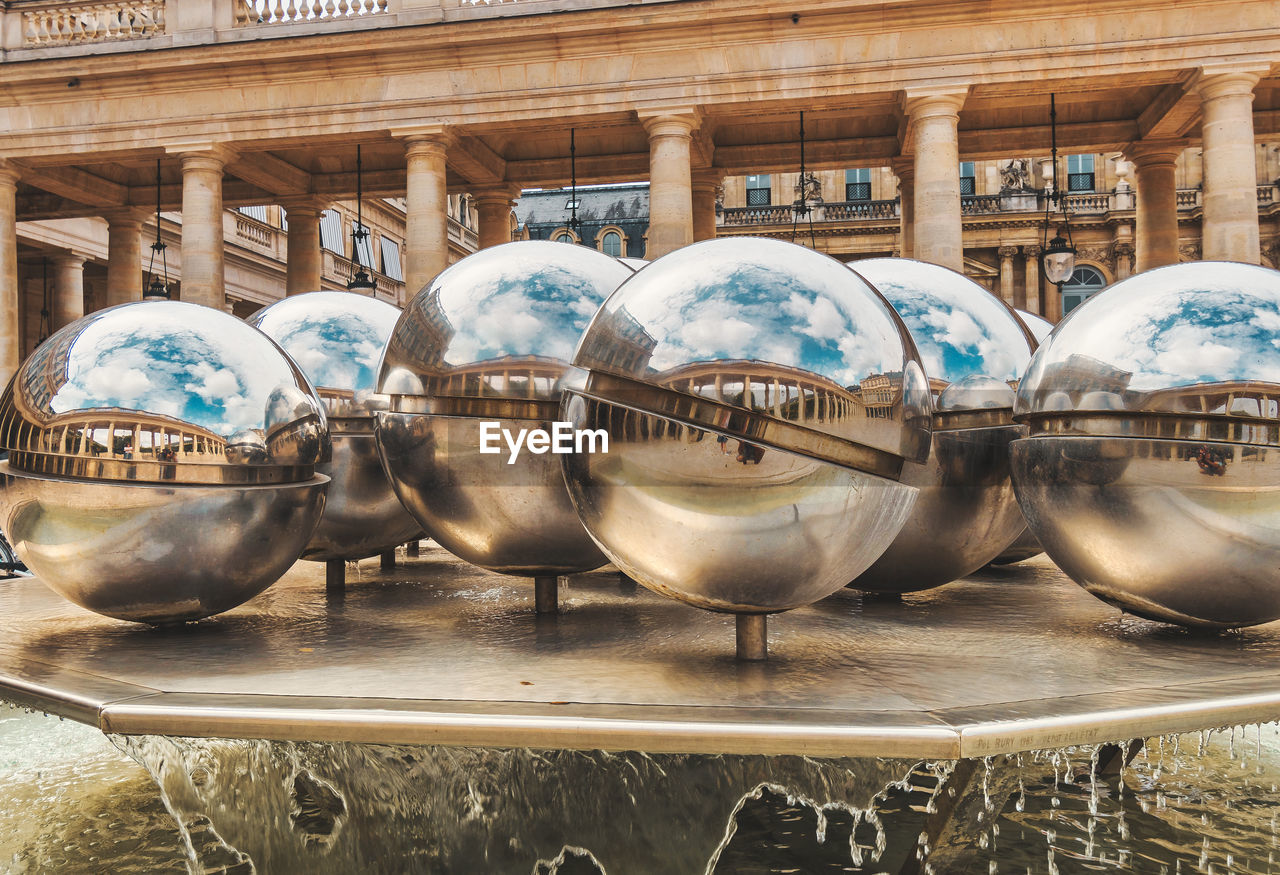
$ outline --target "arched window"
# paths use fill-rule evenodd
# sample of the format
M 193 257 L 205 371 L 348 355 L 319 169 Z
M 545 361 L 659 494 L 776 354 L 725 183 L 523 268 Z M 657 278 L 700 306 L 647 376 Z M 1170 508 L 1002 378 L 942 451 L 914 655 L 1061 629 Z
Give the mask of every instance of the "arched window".
M 1081 266 L 1076 268 L 1069 280 L 1061 285 L 1062 301 L 1062 312 L 1064 316 L 1073 309 L 1090 297 L 1103 289 L 1106 285 L 1105 279 L 1101 272 L 1092 266 Z
M 570 232 L 563 231 L 556 234 L 554 237 L 555 242 L 571 243 L 575 242 L 574 238 Z
M 609 231 L 603 235 L 601 242 L 601 251 L 608 255 L 618 257 L 622 255 L 622 239 L 620 234 L 614 231 Z

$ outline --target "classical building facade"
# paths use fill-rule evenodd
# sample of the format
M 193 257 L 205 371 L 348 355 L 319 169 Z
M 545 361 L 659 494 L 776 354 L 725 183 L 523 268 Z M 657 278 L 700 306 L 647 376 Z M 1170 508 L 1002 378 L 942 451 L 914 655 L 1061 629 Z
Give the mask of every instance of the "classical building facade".
M 224 309 L 242 318 L 290 293 L 347 288 L 358 263 L 375 283 L 374 297 L 402 306 L 408 294 L 403 275 L 405 219 L 403 198 L 366 199 L 358 213 L 354 202 L 296 206 L 292 211 L 278 205 L 250 205 L 223 210 Z M 92 217 L 22 222 L 17 227 L 18 309 L 21 353 L 28 356 L 42 339 L 73 319 L 108 305 L 108 281 L 112 231 L 128 230 L 130 243 L 139 235 L 138 264 L 121 281 L 134 283 L 129 297 L 137 299 L 153 277 L 167 282 L 171 297 L 182 299 L 181 212 L 161 213 L 159 223 L 163 251 L 152 250 L 156 237 L 156 213 L 139 211 L 115 223 Z M 448 198 L 449 260 L 454 262 L 477 248 L 475 212 L 465 194 Z M 289 217 L 319 209 L 316 239 L 308 243 L 310 265 L 303 253 L 292 252 L 294 289 L 290 284 Z M 351 236 L 358 215 L 368 234 L 357 248 Z M 317 286 L 301 286 L 317 276 Z
M 898 215 L 884 220 L 901 235 L 898 251 L 961 270 L 990 251 L 1013 260 L 1014 299 L 1021 251 L 1005 256 L 999 233 L 982 246 L 971 242 L 985 218 L 967 214 L 963 164 L 1028 159 L 1033 170 L 1049 152 L 1048 94 L 1058 103 L 1057 143 L 1065 155 L 1122 156 L 1132 164 L 1134 271 L 1179 260 L 1182 241 L 1178 165 L 1187 148 L 1200 150 L 1199 253 L 1203 258 L 1262 261 L 1257 145 L 1280 140 L 1280 37 L 1273 0 L 1089 0 L 1034 9 L 1014 0 L 802 0 L 785 8 L 739 0 L 338 0 L 67 0 L 9 0 L 0 11 L 0 379 L 12 374 L 25 348 L 18 228 L 51 219 L 90 219 L 108 226 L 101 304 L 137 297 L 145 212 L 182 213 L 171 256 L 180 263 L 182 299 L 221 308 L 236 294 L 225 208 L 283 206 L 286 292 L 321 286 L 321 207 L 356 196 L 358 150 L 366 197 L 403 199 L 405 287 L 417 290 L 450 262 L 450 197 L 470 197 L 479 247 L 511 239 L 511 205 L 521 189 L 649 180 L 649 258 L 717 233 L 716 193 L 727 178 L 794 173 L 799 166 L 799 114 L 805 112 L 806 167 L 824 173 L 890 167 L 899 181 Z
M 1055 321 L 1096 291 L 1135 272 L 1137 259 L 1138 167 L 1121 152 L 1105 154 L 1069 154 L 1058 157 L 1065 190 L 1061 204 L 1045 204 L 1053 175 L 1047 157 L 1028 156 L 959 163 L 963 272 L 1011 304 Z M 911 230 L 904 222 L 903 189 L 910 184 L 910 168 L 899 166 L 907 185 L 888 166 L 860 167 L 814 172 L 805 211 L 795 209 L 800 199 L 799 172 L 739 176 L 725 179 L 717 203 L 717 235 L 751 234 L 786 239 L 814 247 L 846 262 L 868 257 L 911 255 Z M 1205 185 L 1201 147 L 1178 149 L 1167 169 L 1173 177 L 1177 223 L 1176 260 L 1186 261 L 1202 259 Z M 1253 151 L 1260 248 L 1257 262 L 1274 268 L 1280 265 L 1280 144 L 1259 141 Z M 1045 243 L 1046 225 L 1050 237 L 1068 224 L 1078 253 L 1076 275 L 1060 289 L 1043 279 L 1038 260 Z M 1053 207 L 1046 223 L 1046 205 Z

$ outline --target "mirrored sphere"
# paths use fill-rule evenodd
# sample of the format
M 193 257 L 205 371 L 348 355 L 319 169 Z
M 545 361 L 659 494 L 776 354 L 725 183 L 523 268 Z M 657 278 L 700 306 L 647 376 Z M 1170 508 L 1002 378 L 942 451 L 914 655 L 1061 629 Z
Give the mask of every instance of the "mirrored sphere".
M 331 478 L 324 514 L 302 557 L 319 561 L 334 559 L 352 560 L 374 555 L 421 536 L 421 526 L 401 505 L 382 469 L 375 438 L 375 412 L 389 408 L 387 396 L 376 393 L 377 373 L 383 350 L 402 312 L 391 304 L 351 292 L 321 291 L 290 296 L 258 312 L 246 320 L 277 342 L 307 375 L 326 408 L 333 446 L 332 459 L 317 469 Z
M 1010 481 L 1008 445 L 1025 431 L 1012 423 L 1013 388 L 1027 366 L 1036 342 L 1006 302 L 961 274 L 941 266 L 907 259 L 884 258 L 856 261 L 849 266 L 883 294 L 901 317 L 917 347 L 936 402 L 930 455 L 926 461 L 906 464 L 902 480 L 920 490 L 915 509 L 891 547 L 851 585 L 867 591 L 901 593 L 942 585 L 966 576 L 994 559 L 1026 529 Z
M 590 570 L 607 561 L 583 529 L 569 501 L 555 453 L 524 448 L 515 456 L 502 436 L 551 430 L 559 415 L 560 384 L 581 334 L 603 299 L 633 272 L 617 259 L 586 247 L 546 241 L 521 241 L 480 250 L 443 271 L 411 301 L 390 338 L 380 372 L 379 389 L 391 396 L 391 411 L 379 416 L 378 439 L 381 455 L 398 496 L 426 532 L 454 554 L 481 567 L 512 574 L 546 576 Z M 490 422 L 493 438 L 484 441 L 481 428 Z
M 1280 272 L 1248 264 L 1201 262 L 1159 268 L 1117 283 L 1071 312 L 1036 354 L 1018 391 L 1016 417 L 1029 426 L 1030 436 L 1013 443 L 1013 478 L 1028 524 L 1050 557 L 1089 592 L 1129 613 L 1182 625 L 1224 628 L 1257 624 L 1280 619 L 1280 402 Z
M 0 467 L 0 523 L 25 562 L 45 583 L 77 604 L 112 617 L 158 624 L 196 619 L 235 607 L 265 589 L 297 559 L 321 516 L 328 479 L 314 470 L 331 452 L 322 404 L 293 362 L 266 336 L 225 313 L 182 302 L 137 302 L 97 312 L 57 331 L 21 365 L 0 399 L 0 445 L 10 456 Z
M 887 548 L 911 510 L 916 490 L 897 481 L 905 459 L 923 460 L 928 449 L 930 404 L 923 373 L 901 322 L 877 292 L 840 263 L 813 250 L 769 239 L 723 238 L 684 247 L 645 266 L 608 298 L 583 337 L 573 362 L 585 372 L 567 389 L 562 415 L 577 428 L 608 434 L 609 451 L 563 455 L 566 483 L 584 523 L 610 559 L 626 574 L 653 590 L 705 609 L 747 614 L 782 611 L 816 601 L 839 589 Z
M 1032 335 L 1038 345 L 1044 341 L 1052 331 L 1054 327 L 1052 323 L 1040 316 L 1023 310 L 1015 310 L 1016 314 Z
M 1041 554 L 1043 550 L 1038 541 L 1028 528 L 1024 528 L 1016 540 L 997 557 L 992 560 L 992 564 L 1001 565 L 1017 563 Z M 1038 315 L 1021 310 L 1015 310 L 1018 317 L 1033 335 L 1038 346 L 1052 333 L 1053 324 Z

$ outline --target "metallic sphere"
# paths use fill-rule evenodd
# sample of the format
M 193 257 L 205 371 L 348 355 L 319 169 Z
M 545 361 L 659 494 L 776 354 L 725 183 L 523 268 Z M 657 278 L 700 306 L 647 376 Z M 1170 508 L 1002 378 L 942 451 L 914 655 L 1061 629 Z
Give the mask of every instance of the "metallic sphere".
M 1038 345 L 1044 341 L 1053 330 L 1053 323 L 1038 315 L 1021 310 L 1014 310 L 1017 316 L 1030 332 Z
M 432 538 L 459 557 L 489 570 L 538 577 L 585 571 L 606 563 L 573 511 L 555 455 L 523 451 L 511 465 L 505 444 L 498 453 L 481 453 L 481 424 L 492 423 L 514 435 L 523 430 L 549 430 L 558 418 L 561 384 L 580 336 L 599 305 L 633 271 L 617 259 L 586 247 L 543 241 L 521 241 L 481 250 L 445 270 L 412 300 L 390 338 L 379 377 L 379 390 L 391 396 L 391 412 L 379 414 L 378 441 L 383 463 L 403 504 Z
M 1013 386 L 1027 367 L 1036 342 L 1009 306 L 973 281 L 947 268 L 907 259 L 882 258 L 859 261 L 849 265 L 885 296 L 905 322 L 919 351 L 936 402 L 931 453 L 925 462 L 905 464 L 902 481 L 920 490 L 915 509 L 892 546 L 851 585 L 866 591 L 903 593 L 942 585 L 966 576 L 999 556 L 1026 529 L 1010 480 L 1008 446 L 1026 431 L 1012 422 Z
M 1023 531 L 1014 542 L 991 562 L 995 565 L 1004 565 L 1020 562 L 1043 553 L 1043 549 L 1031 531 L 1024 527 Z M 1053 330 L 1054 325 L 1042 317 L 1022 310 L 1015 310 L 1016 314 L 1030 332 L 1034 335 L 1037 345 L 1043 342 Z
M 375 440 L 375 413 L 388 409 L 388 397 L 375 392 L 380 357 L 402 311 L 388 303 L 350 292 L 322 291 L 290 296 L 254 314 L 247 321 L 276 341 L 293 359 L 312 382 L 326 407 L 333 446 L 332 461 L 319 465 L 318 470 L 331 478 L 324 514 L 302 557 L 309 560 L 358 559 L 374 555 L 421 536 L 421 527 L 400 503 L 383 471 Z
M 1246 626 L 1280 619 L 1280 390 L 1280 272 L 1246 264 L 1202 262 L 1159 268 L 1121 282 L 1075 309 L 1038 351 L 1019 389 L 1015 417 L 1030 427 L 1030 436 L 1013 443 L 1013 478 L 1028 524 L 1050 557 L 1089 592 L 1129 613 L 1166 622 L 1214 628 Z
M 108 616 L 151 623 L 189 621 L 232 608 L 264 590 L 297 559 L 321 516 L 328 479 L 314 470 L 331 452 L 323 408 L 300 371 L 266 336 L 225 313 L 182 302 L 139 302 L 99 311 L 56 332 L 23 363 L 0 399 L 0 447 L 9 451 L 9 461 L 0 466 L 0 522 L 26 563 L 46 584 L 78 604 Z
M 704 609 L 758 615 L 794 608 L 827 597 L 868 566 L 888 546 L 911 511 L 916 490 L 897 481 L 905 459 L 923 461 L 929 445 L 930 405 L 925 379 L 901 320 L 873 289 L 837 261 L 803 247 L 768 239 L 725 238 L 684 247 L 641 269 L 606 301 L 584 335 L 573 363 L 586 372 L 567 390 L 562 415 L 578 428 L 605 430 L 610 452 L 561 456 L 573 501 L 590 533 L 619 568 L 648 588 Z

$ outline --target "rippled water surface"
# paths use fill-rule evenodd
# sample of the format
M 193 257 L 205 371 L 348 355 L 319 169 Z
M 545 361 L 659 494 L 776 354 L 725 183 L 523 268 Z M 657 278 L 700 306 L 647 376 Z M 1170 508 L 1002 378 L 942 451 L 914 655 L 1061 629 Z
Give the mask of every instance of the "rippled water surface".
M 94 729 L 4 706 L 0 710 L 0 862 L 5 872 L 132 873 L 203 871 L 233 873 L 417 872 L 622 873 L 642 872 L 797 873 L 908 871 L 1046 873 L 1093 872 L 1280 873 L 1276 832 L 1280 803 L 1280 731 L 1272 724 L 1150 740 L 1118 779 L 1104 775 L 1112 747 L 1088 747 L 961 763 L 550 752 L 164 739 L 109 739 Z

